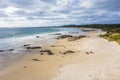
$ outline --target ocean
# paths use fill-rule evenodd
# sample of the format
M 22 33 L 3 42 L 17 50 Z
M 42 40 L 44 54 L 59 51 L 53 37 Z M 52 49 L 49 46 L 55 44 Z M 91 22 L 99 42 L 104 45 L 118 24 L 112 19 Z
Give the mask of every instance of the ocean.
M 18 57 L 22 55 L 25 55 L 23 54 L 25 50 L 24 49 L 23 45 L 26 44 L 31 44 L 33 46 L 42 46 L 46 44 L 50 44 L 54 43 L 55 39 L 55 36 L 57 36 L 52 34 L 58 33 L 67 34 L 71 34 L 75 32 L 77 32 L 82 35 L 83 34 L 84 34 L 86 33 L 81 30 L 77 28 L 45 28 L 41 27 L 43 28 L 37 27 L 24 27 L 20 28 L 0 28 L 0 50 L 13 49 L 15 50 L 11 52 L 7 51 L 3 52 L 0 52 L 0 69 L 2 69 L 6 62 L 14 60 Z M 40 38 L 36 38 L 36 36 L 40 36 Z
M 7 38 L 11 38 L 20 37 L 33 35 L 38 34 L 50 33 L 53 32 L 60 31 L 60 29 L 56 28 L 40 28 L 36 27 L 32 28 L 34 27 L 30 27 L 28 28 L 0 28 L 0 39 Z
M 61 32 L 67 33 L 71 32 L 75 32 L 79 31 L 81 35 L 82 34 L 84 33 L 84 32 L 75 28 L 45 28 L 41 27 L 43 28 L 37 27 L 28 27 L 30 28 L 26 27 L 21 27 L 23 28 L 0 28 L 0 49 L 5 49 L 16 46 L 26 41 L 27 40 L 29 40 L 38 35 L 41 35 L 43 39 L 46 38 L 47 34 Z
M 4 48 L 14 47 L 15 45 L 19 45 L 20 43 L 25 41 L 26 40 L 31 38 L 37 35 L 41 35 L 50 33 L 57 32 L 61 31 L 61 29 L 55 28 L 43 28 L 33 27 L 35 28 L 31 27 L 28 28 L 26 27 L 22 28 L 0 28 L 0 49 L 6 49 Z

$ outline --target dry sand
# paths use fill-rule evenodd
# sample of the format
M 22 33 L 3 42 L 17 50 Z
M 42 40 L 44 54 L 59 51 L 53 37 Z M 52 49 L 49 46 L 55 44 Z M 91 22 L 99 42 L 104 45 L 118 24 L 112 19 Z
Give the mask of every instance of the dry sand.
M 117 43 L 113 42 L 109 42 L 106 40 L 98 37 L 97 35 L 102 32 L 96 31 L 92 31 L 87 34 L 90 37 L 81 39 L 75 41 L 67 42 L 67 39 L 59 40 L 53 45 L 56 47 L 53 47 L 49 46 L 45 48 L 48 49 L 55 53 L 55 55 L 40 55 L 40 52 L 31 53 L 18 60 L 10 65 L 5 70 L 1 71 L 0 72 L 0 80 L 120 80 L 120 47 Z M 76 53 L 67 54 L 65 55 L 61 54 L 68 50 L 76 51 L 74 52 Z M 40 61 L 35 61 L 31 59 L 36 59 L 36 58 Z
M 84 39 L 83 43 L 79 45 L 82 45 L 77 48 L 77 49 L 83 52 L 80 53 L 82 54 L 80 54 L 72 60 L 72 64 L 63 67 L 58 71 L 61 72 L 56 75 L 58 76 L 52 79 L 53 80 L 120 80 L 120 47 L 117 43 L 113 42 L 109 42 L 106 40 L 98 37 L 99 32 L 90 32 L 88 35 L 91 37 Z M 92 52 L 91 51 L 94 53 L 86 54 L 84 53 L 88 52 Z

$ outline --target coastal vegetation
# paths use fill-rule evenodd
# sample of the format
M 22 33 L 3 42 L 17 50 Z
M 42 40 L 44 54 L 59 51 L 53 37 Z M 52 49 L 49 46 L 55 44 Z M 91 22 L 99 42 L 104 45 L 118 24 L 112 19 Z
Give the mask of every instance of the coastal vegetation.
M 113 24 L 111 25 L 102 25 L 100 28 L 104 31 L 106 31 L 106 33 L 99 36 L 102 37 L 110 41 L 115 41 L 120 44 L 120 24 Z M 99 26 L 98 27 L 99 29 Z
M 102 30 L 106 32 L 105 34 L 100 35 L 100 37 L 107 39 L 110 41 L 115 41 L 119 43 L 120 45 L 120 24 L 93 24 L 89 25 L 68 25 L 63 27 L 71 27 L 69 26 L 74 27 L 81 27 L 85 28 L 83 27 L 92 28 L 97 28 Z
M 110 33 L 112 34 L 106 33 L 105 35 L 101 35 L 101 37 L 102 37 L 109 40 L 110 41 L 115 41 L 119 43 L 120 45 L 120 34 L 118 33 Z

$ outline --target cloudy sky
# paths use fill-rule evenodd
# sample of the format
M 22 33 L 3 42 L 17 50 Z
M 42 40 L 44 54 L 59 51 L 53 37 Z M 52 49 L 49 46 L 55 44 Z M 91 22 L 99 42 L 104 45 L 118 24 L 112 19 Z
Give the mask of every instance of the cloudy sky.
M 33 26 L 49 26 L 58 25 L 75 24 L 85 24 L 102 23 L 120 23 L 120 0 L 0 0 L 0 27 L 13 27 L 20 26 L 18 27 L 28 26 L 26 27 Z

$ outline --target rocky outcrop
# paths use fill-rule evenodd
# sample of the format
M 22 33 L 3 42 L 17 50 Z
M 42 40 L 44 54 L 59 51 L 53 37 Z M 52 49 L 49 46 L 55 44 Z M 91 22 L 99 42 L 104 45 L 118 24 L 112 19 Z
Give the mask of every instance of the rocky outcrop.
M 69 42 L 70 41 L 73 41 L 83 38 L 87 37 L 84 35 L 72 36 L 74 35 L 62 35 L 60 36 L 59 36 L 55 39 L 63 39 L 67 38 Z
M 75 53 L 75 51 L 73 51 L 69 50 L 63 53 L 64 54 L 66 55 L 67 54 Z
M 31 59 L 34 61 L 41 61 L 39 59 L 35 58 L 36 59 Z
M 74 36 L 70 38 L 68 38 L 68 41 L 74 41 L 78 40 L 82 38 L 85 38 L 87 36 L 81 35 L 79 36 Z
M 55 39 L 62 39 L 74 37 L 71 35 L 62 35 L 60 36 L 59 36 Z
M 42 50 L 40 51 L 42 56 L 43 55 L 45 54 L 43 53 L 47 53 L 47 55 L 53 55 L 55 54 L 51 52 L 53 51 L 47 50 Z
M 14 49 L 8 49 L 4 50 L 0 50 L 0 52 L 10 51 L 14 51 Z
M 89 51 L 91 52 L 86 52 L 86 54 L 93 54 L 95 52 Z

